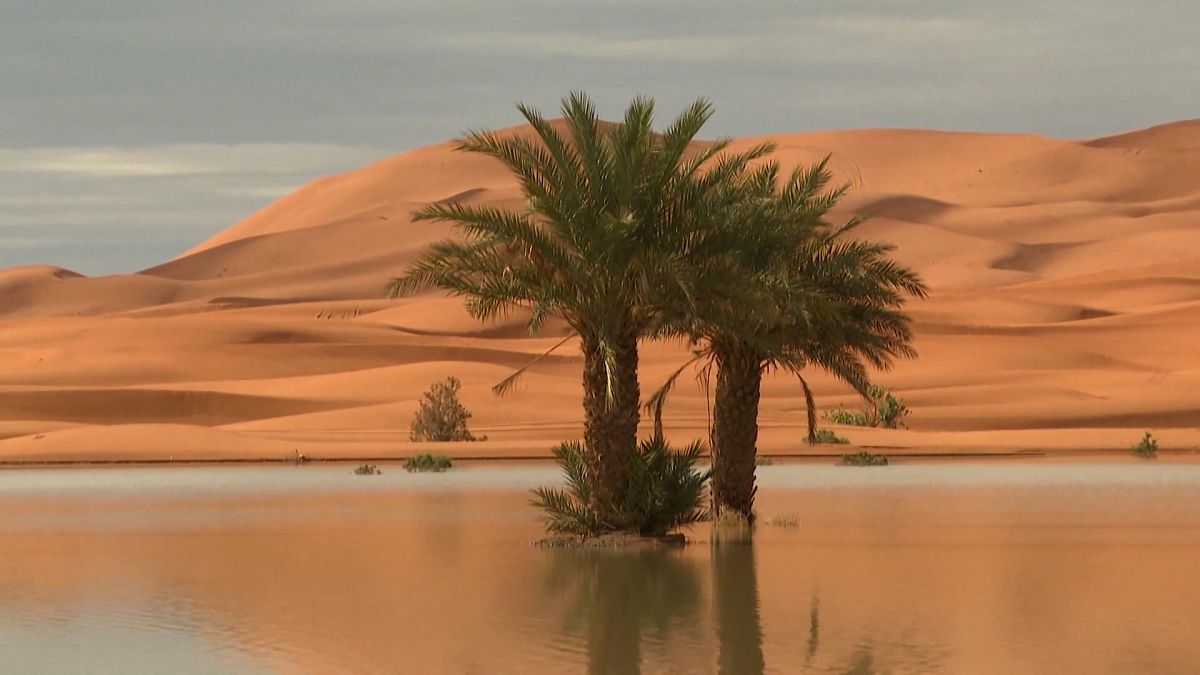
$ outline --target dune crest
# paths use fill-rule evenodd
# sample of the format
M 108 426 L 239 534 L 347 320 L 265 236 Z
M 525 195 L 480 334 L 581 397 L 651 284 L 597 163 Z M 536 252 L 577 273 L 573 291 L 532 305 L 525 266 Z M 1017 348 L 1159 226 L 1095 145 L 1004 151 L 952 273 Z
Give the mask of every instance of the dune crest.
M 493 440 L 454 451 L 479 455 L 546 455 L 552 440 L 579 436 L 580 360 L 574 344 L 537 366 L 514 395 L 496 399 L 489 385 L 557 341 L 561 325 L 529 337 L 519 312 L 489 326 L 471 320 L 459 299 L 434 294 L 403 300 L 383 299 L 382 288 L 430 243 L 451 234 L 445 225 L 411 222 L 410 213 L 425 202 L 450 199 L 520 208 L 520 189 L 499 164 L 441 142 L 308 184 L 171 260 L 136 274 L 89 277 L 48 265 L 0 270 L 0 458 L 167 457 L 400 454 L 408 452 L 407 425 L 423 389 L 449 374 L 461 378 L 475 430 Z M 1200 413 L 1193 396 L 1200 380 L 1200 119 L 1076 142 L 1030 135 L 875 129 L 782 134 L 736 140 L 735 150 L 771 138 L 785 166 L 831 157 L 836 177 L 855 186 L 838 216 L 868 215 L 863 234 L 896 243 L 900 259 L 920 270 L 933 289 L 930 299 L 912 305 L 921 357 L 877 378 L 900 392 L 912 408 L 909 431 L 844 430 L 855 443 L 928 448 L 1124 448 L 1146 427 L 1158 430 L 1165 447 L 1200 446 Z M 778 376 L 765 383 L 761 447 L 768 452 L 802 452 L 802 393 L 793 382 Z M 703 436 L 707 415 L 704 394 L 685 383 L 668 408 L 667 430 L 680 438 Z M 655 386 L 686 354 L 681 344 L 647 344 L 642 361 L 645 386 Z M 813 380 L 821 407 L 857 404 L 847 389 L 818 374 Z

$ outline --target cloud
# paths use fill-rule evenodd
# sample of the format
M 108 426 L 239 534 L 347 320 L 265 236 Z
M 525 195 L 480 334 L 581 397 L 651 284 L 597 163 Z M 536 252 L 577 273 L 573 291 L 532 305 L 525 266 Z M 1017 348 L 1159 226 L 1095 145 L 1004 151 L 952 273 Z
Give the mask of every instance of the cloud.
M 595 36 L 580 32 L 530 33 L 493 31 L 495 32 L 464 32 L 433 38 L 434 42 L 447 46 L 478 53 L 546 57 L 565 57 L 620 61 L 637 60 L 709 61 L 734 57 L 751 48 L 754 39 L 749 36 L 683 36 L 667 37 Z
M 705 135 L 742 135 L 832 127 L 912 126 L 1092 136 L 1192 116 L 1200 109 L 1200 88 L 1193 86 L 1195 0 L 1162 0 L 1152 3 L 1022 0 L 976 4 L 957 0 L 841 0 L 834 2 L 691 0 L 408 0 L 318 0 L 250 2 L 235 0 L 123 0 L 101 3 L 43 0 L 5 5 L 0 25 L 0 225 L 14 245 L 0 248 L 0 266 L 64 254 L 101 270 L 149 265 L 176 254 L 314 177 L 349 169 L 385 155 L 449 138 L 467 129 L 517 124 L 513 103 L 522 100 L 553 114 L 563 93 L 580 88 L 593 94 L 603 115 L 615 116 L 635 93 L 655 95 L 664 118 L 697 96 L 708 96 L 718 110 Z M 30 248 L 39 237 L 49 243 L 41 251 Z
M 320 172 L 337 165 L 355 165 L 376 158 L 379 153 L 365 148 L 328 144 L 286 144 L 250 143 L 233 145 L 199 144 L 176 144 L 140 147 L 122 147 L 110 146 L 82 147 L 0 148 L 0 172 L 16 173 L 59 174 L 99 177 L 143 177 L 215 174 L 256 174 Z

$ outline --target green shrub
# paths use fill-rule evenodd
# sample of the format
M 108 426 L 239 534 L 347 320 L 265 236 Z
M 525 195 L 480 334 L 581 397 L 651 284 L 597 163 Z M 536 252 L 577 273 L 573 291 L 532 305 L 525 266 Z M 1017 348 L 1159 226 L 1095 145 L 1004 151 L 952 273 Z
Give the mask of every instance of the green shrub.
M 755 460 L 756 466 L 770 466 L 775 464 L 774 459 L 768 456 L 757 455 Z
M 874 455 L 864 450 L 854 454 L 847 454 L 843 455 L 839 463 L 844 466 L 888 466 L 888 460 L 885 455 Z
M 630 459 L 629 482 L 624 494 L 606 510 L 614 514 L 612 522 L 602 521 L 589 506 L 593 493 L 585 459 L 585 449 L 580 442 L 564 442 L 554 449 L 556 459 L 562 467 L 567 484 L 565 489 L 543 487 L 535 489 L 531 503 L 544 511 L 548 529 L 555 533 L 587 536 L 616 531 L 636 532 L 643 536 L 662 536 L 673 530 L 704 520 L 709 514 L 703 507 L 704 489 L 710 473 L 695 468 L 704 446 L 696 441 L 679 452 L 674 450 L 662 439 L 657 437 L 640 443 Z
M 1132 446 L 1131 450 L 1134 455 L 1143 458 L 1154 458 L 1158 450 L 1158 444 L 1156 439 L 1154 439 L 1150 431 L 1146 431 L 1140 441 Z
M 902 420 L 911 412 L 906 404 L 889 389 L 876 385 L 871 385 L 868 390 L 869 404 L 857 411 L 840 406 L 836 409 L 826 411 L 823 415 L 824 420 L 831 423 L 846 426 L 865 426 L 893 429 L 904 426 Z
M 404 465 L 405 470 L 409 472 L 443 472 L 452 467 L 452 462 L 451 458 L 445 455 L 436 455 L 428 453 L 423 453 L 406 459 Z
M 380 475 L 383 473 L 376 465 L 370 464 L 365 464 L 354 469 L 353 474 L 358 475 Z
M 425 393 L 410 428 L 410 440 L 439 442 L 458 441 L 486 441 L 486 437 L 476 437 L 468 430 L 467 421 L 473 416 L 460 402 L 457 395 L 462 383 L 456 377 L 449 377 L 443 382 L 434 384 Z
M 818 429 L 816 436 L 816 444 L 849 444 L 849 438 L 838 436 L 832 429 Z
M 902 419 L 909 414 L 909 408 L 888 389 L 873 385 L 870 390 L 874 402 L 875 416 L 878 425 L 891 430 L 903 425 Z
M 870 426 L 870 420 L 867 414 L 863 412 L 850 410 L 842 407 L 836 409 L 827 411 L 823 415 L 824 420 L 831 423 L 846 426 Z

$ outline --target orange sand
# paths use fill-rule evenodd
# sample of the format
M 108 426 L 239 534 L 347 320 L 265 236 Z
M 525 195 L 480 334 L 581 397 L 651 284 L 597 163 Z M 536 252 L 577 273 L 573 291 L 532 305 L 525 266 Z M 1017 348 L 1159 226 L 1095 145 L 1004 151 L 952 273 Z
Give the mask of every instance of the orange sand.
M 397 301 L 381 299 L 384 285 L 448 227 L 409 223 L 408 213 L 426 201 L 450 198 L 519 206 L 519 190 L 500 165 L 440 143 L 305 186 L 171 261 L 136 274 L 89 277 L 46 265 L 0 270 L 0 459 L 184 458 L 402 455 L 414 451 L 406 430 L 422 390 L 448 374 L 461 378 L 476 433 L 488 434 L 489 442 L 450 447 L 459 456 L 546 455 L 553 440 L 580 435 L 580 357 L 569 347 L 536 367 L 513 396 L 494 398 L 488 386 L 556 341 L 560 327 L 527 337 L 519 315 L 492 326 L 474 322 L 456 299 L 434 295 Z M 844 430 L 856 444 L 928 449 L 1125 449 L 1146 429 L 1154 429 L 1164 449 L 1200 447 L 1200 205 L 1200 119 L 1085 142 L 1021 135 L 901 130 L 830 131 L 741 139 L 738 147 L 774 138 L 784 163 L 809 162 L 831 152 L 838 177 L 856 184 L 840 215 L 869 214 L 863 233 L 899 244 L 898 258 L 920 270 L 933 289 L 930 299 L 912 305 L 921 357 L 879 377 L 911 405 L 910 431 Z M 763 400 L 761 449 L 769 453 L 804 453 L 802 396 L 796 383 L 782 376 L 769 379 Z M 668 410 L 667 428 L 680 439 L 702 436 L 706 417 L 705 395 L 687 383 L 678 389 Z M 644 388 L 654 387 L 686 354 L 680 344 L 649 344 L 643 351 Z M 818 374 L 813 380 L 821 407 L 858 404 L 845 388 Z

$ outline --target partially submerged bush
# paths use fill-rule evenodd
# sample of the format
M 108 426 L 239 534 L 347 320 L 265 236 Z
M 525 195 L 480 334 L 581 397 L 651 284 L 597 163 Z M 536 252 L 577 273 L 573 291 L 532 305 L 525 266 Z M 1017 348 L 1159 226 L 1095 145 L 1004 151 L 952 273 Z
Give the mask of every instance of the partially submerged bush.
M 844 466 L 888 466 L 888 460 L 885 455 L 875 455 L 865 451 L 861 451 L 854 454 L 847 454 L 843 455 L 839 463 Z
M 785 528 L 793 528 L 798 527 L 800 523 L 798 515 L 788 513 L 790 514 L 778 514 L 767 520 L 767 524 L 771 526 Z
M 819 429 L 816 434 L 816 444 L 849 444 L 849 438 L 838 436 L 833 430 L 827 429 Z
M 443 472 L 452 467 L 452 462 L 451 458 L 445 455 L 437 455 L 428 453 L 424 453 L 407 458 L 404 463 L 405 470 L 409 472 Z
M 703 450 L 702 443 L 695 442 L 680 451 L 675 451 L 662 439 L 657 437 L 640 443 L 630 459 L 628 488 L 618 503 L 610 504 L 607 511 L 614 514 L 611 522 L 604 521 L 589 507 L 593 494 L 585 458 L 585 449 L 580 442 L 564 442 L 554 449 L 554 455 L 563 469 L 567 484 L 565 489 L 543 487 L 535 489 L 532 504 L 544 510 L 548 529 L 554 533 L 587 536 L 616 531 L 636 532 L 643 536 L 662 536 L 673 530 L 704 520 L 708 514 L 703 507 L 705 484 L 711 474 L 694 468 Z
M 468 430 L 467 421 L 473 416 L 460 402 L 457 395 L 462 383 L 456 377 L 449 377 L 443 382 L 434 384 L 425 393 L 410 428 L 410 440 L 439 442 L 458 441 L 473 441 L 486 440 L 486 437 L 476 437 Z
M 1152 437 L 1152 432 L 1146 431 L 1140 441 L 1132 446 L 1131 450 L 1134 455 L 1143 458 L 1153 458 L 1157 455 L 1158 447 L 1157 440 Z
M 356 475 L 381 475 L 383 472 L 376 465 L 370 464 L 363 464 L 355 469 L 352 473 Z
M 827 411 L 822 415 L 826 422 L 845 426 L 866 426 L 893 429 L 904 426 L 902 420 L 911 412 L 906 404 L 889 389 L 876 385 L 871 385 L 868 391 L 869 403 L 861 410 L 851 410 L 841 406 L 836 409 Z

